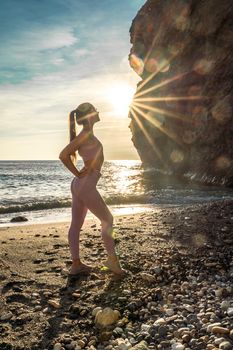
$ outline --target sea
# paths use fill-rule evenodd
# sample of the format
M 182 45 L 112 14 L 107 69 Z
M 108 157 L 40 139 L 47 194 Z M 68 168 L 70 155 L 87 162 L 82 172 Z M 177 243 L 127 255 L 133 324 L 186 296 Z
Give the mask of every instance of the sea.
M 0 226 L 7 226 L 41 223 L 71 221 L 71 198 L 70 185 L 74 175 L 58 160 L 12 161 L 0 161 Z M 97 186 L 99 191 L 114 215 L 124 215 L 149 211 L 156 208 L 183 206 L 226 199 L 233 199 L 233 189 L 213 186 L 206 186 L 177 180 L 170 175 L 154 168 L 148 169 L 143 168 L 140 160 L 105 160 L 101 170 L 102 175 Z M 29 221 L 21 223 L 12 223 L 11 219 L 17 216 L 25 216 Z M 80 159 L 76 165 L 80 170 L 83 164 Z M 92 217 L 92 213 L 88 211 L 87 218 Z

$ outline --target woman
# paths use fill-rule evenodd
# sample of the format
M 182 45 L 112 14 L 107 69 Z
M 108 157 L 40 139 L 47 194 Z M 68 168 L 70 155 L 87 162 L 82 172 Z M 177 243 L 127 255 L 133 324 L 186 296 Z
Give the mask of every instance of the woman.
M 101 168 L 104 161 L 103 147 L 100 141 L 94 136 L 93 129 L 94 124 L 99 121 L 99 113 L 91 103 L 81 103 L 74 111 L 70 112 L 69 118 L 70 142 L 60 153 L 59 158 L 63 163 L 75 176 L 71 182 L 72 204 L 72 219 L 68 234 L 69 245 L 72 258 L 72 263 L 70 275 L 75 275 L 79 273 L 91 271 L 91 267 L 81 262 L 79 252 L 79 243 L 80 231 L 83 224 L 88 209 L 101 221 L 101 233 L 108 257 L 104 264 L 108 268 L 115 274 L 123 274 L 124 272 L 121 267 L 116 253 L 114 240 L 112 236 L 113 228 L 113 217 L 102 197 L 96 188 L 97 183 L 101 175 Z M 83 159 L 84 166 L 80 171 L 75 167 L 76 159 L 76 150 Z M 77 124 L 84 126 L 82 130 L 76 137 L 75 117 Z

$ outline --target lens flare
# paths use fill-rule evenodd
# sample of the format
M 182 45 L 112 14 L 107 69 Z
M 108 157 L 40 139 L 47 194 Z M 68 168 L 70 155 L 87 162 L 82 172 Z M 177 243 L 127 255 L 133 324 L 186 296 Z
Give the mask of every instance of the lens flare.
M 175 163 L 179 163 L 183 161 L 184 157 L 184 155 L 182 151 L 176 149 L 172 151 L 170 155 L 170 159 Z
M 130 65 L 139 76 L 141 76 L 144 70 L 144 64 L 143 60 L 136 55 L 135 54 L 131 54 L 130 57 L 129 62 L 130 60 Z
M 209 74 L 213 69 L 215 64 L 213 60 L 201 59 L 196 62 L 193 67 L 194 71 L 201 75 Z
M 222 100 L 221 100 L 217 103 L 215 105 L 211 110 L 213 118 L 218 122 L 218 123 L 223 124 L 229 120 L 230 120 L 232 113 L 232 109 L 229 96 L 227 96 Z

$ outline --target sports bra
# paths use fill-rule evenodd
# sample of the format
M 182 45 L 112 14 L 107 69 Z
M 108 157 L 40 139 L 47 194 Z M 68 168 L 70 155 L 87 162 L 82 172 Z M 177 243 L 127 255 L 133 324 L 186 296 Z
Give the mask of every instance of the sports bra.
M 94 136 L 95 140 L 95 142 L 94 143 L 89 145 L 87 144 L 83 145 L 78 148 L 78 152 L 79 154 L 83 159 L 83 161 L 92 160 L 97 158 L 103 151 L 103 147 L 101 142 Z

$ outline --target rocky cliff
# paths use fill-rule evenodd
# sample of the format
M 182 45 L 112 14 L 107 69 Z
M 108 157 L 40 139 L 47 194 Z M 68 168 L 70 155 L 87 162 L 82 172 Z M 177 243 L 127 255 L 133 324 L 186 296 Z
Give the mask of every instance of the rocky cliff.
M 129 56 L 129 64 L 142 79 L 138 84 L 129 112 L 132 140 L 145 167 L 153 167 L 169 173 L 207 183 L 227 185 L 233 185 L 233 115 L 232 111 L 233 103 L 233 1 L 227 0 L 148 0 L 135 17 L 130 28 L 130 33 L 132 46 Z

